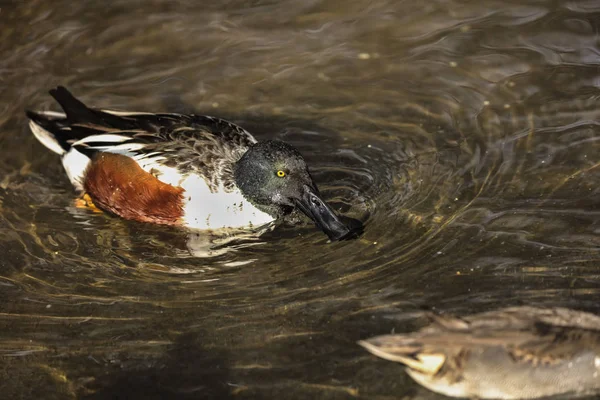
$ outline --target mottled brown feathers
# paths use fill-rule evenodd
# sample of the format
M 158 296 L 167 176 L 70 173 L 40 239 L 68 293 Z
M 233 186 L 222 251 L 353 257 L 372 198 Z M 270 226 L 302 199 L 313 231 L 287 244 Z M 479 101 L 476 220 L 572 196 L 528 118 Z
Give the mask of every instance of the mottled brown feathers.
M 97 207 L 127 219 L 143 222 L 174 225 L 180 224 L 183 212 L 184 189 L 163 183 L 151 174 L 145 171 L 132 158 L 122 155 L 103 152 L 95 156 L 86 172 L 83 186 Z

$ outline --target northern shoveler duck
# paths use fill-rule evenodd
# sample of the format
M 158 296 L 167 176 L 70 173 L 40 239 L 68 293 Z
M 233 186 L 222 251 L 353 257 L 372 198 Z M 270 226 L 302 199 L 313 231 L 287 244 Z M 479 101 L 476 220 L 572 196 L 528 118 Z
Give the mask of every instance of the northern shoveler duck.
M 62 163 L 71 182 L 77 190 L 90 196 L 94 206 L 127 219 L 161 224 L 178 225 L 198 229 L 240 228 L 261 226 L 288 214 L 296 208 L 308 216 L 332 241 L 353 237 L 360 228 L 356 222 L 347 225 L 321 197 L 302 156 L 293 146 L 280 141 L 271 140 L 259 142 L 246 130 L 225 120 L 208 116 L 115 111 L 90 108 L 77 99 L 63 86 L 49 92 L 65 112 L 27 111 L 32 132 L 42 144 L 62 157 Z
M 600 317 L 592 314 L 561 308 L 514 307 L 471 316 L 463 319 L 457 318 L 433 316 L 433 324 L 415 333 L 378 336 L 358 343 L 376 356 L 405 364 L 407 373 L 420 384 L 431 390 L 448 396 L 487 399 L 531 399 L 566 394 L 571 397 L 600 393 Z

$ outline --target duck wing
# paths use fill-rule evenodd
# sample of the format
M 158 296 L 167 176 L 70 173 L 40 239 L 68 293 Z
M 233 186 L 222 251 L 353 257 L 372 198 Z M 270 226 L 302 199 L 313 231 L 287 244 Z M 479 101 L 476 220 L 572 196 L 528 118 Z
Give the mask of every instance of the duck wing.
M 64 113 L 26 111 L 32 131 L 39 141 L 51 150 L 63 156 L 63 164 L 73 184 L 80 190 L 83 175 L 91 158 L 98 152 L 109 152 L 129 156 L 138 162 L 142 168 L 148 171 L 154 169 L 175 168 L 179 174 L 197 173 L 207 180 L 210 186 L 218 186 L 219 182 L 230 182 L 231 166 L 256 140 L 252 135 L 242 128 L 228 121 L 213 117 L 190 114 L 127 112 L 95 109 L 87 106 L 71 94 L 66 88 L 60 86 L 48 92 L 63 107 Z

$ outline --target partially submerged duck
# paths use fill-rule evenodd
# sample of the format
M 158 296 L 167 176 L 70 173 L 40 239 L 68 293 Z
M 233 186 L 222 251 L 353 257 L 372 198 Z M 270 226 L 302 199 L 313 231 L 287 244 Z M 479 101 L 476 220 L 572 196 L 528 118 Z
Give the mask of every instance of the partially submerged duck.
M 372 353 L 385 359 L 405 364 L 407 373 L 417 382 L 428 389 L 448 396 L 487 399 L 531 399 L 566 394 L 570 397 L 600 393 L 600 317 L 592 314 L 561 308 L 514 307 L 470 316 L 463 319 L 448 317 L 432 316 L 433 324 L 415 333 L 378 336 L 358 343 Z
M 75 189 L 88 195 L 97 207 L 126 219 L 160 224 L 177 225 L 198 229 L 243 228 L 265 225 L 298 209 L 311 219 L 332 241 L 355 237 L 362 227 L 358 221 L 339 217 L 322 198 L 302 156 L 293 146 L 280 141 L 271 140 L 259 142 L 247 131 L 230 122 L 209 116 L 111 111 L 90 108 L 77 99 L 63 86 L 49 91 L 65 112 L 27 111 L 32 132 L 43 145 L 61 156 L 64 168 Z

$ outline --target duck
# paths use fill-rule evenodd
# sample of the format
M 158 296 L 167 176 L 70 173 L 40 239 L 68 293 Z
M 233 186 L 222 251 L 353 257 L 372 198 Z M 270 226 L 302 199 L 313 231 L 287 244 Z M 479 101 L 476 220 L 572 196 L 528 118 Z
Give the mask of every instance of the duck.
M 430 390 L 451 397 L 487 399 L 531 399 L 562 395 L 573 397 L 600 393 L 600 316 L 566 308 L 545 308 L 529 306 L 518 306 L 477 314 L 463 318 L 449 316 L 427 315 L 433 322 L 417 332 L 376 336 L 358 343 L 375 356 L 404 364 L 407 374 L 418 383 Z
M 333 241 L 348 239 L 360 234 L 362 227 L 360 221 L 338 215 L 322 197 L 300 152 L 290 144 L 277 140 L 257 141 L 248 131 L 233 123 L 216 117 L 192 114 L 129 112 L 88 107 L 62 85 L 48 91 L 64 112 L 26 110 L 31 132 L 42 145 L 60 156 L 66 175 L 76 191 L 96 208 L 125 219 L 141 222 L 179 226 L 199 230 L 215 230 L 225 228 L 254 228 L 270 224 L 298 210 L 309 218 Z

